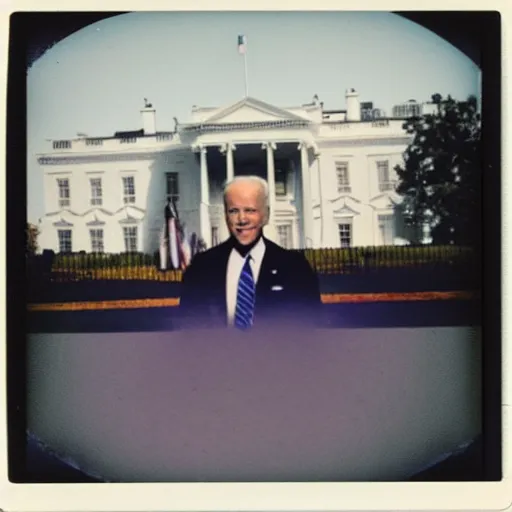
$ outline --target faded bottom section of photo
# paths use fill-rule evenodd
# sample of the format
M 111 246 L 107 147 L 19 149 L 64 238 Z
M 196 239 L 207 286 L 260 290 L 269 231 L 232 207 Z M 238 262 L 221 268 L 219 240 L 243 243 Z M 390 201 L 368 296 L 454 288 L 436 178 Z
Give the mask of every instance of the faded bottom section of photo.
M 109 482 L 308 481 L 404 481 L 439 457 L 481 434 L 481 334 L 477 328 L 446 327 L 436 328 L 339 329 L 302 332 L 262 332 L 236 333 L 228 331 L 71 334 L 30 334 L 28 352 L 28 429 L 48 446 L 86 472 Z

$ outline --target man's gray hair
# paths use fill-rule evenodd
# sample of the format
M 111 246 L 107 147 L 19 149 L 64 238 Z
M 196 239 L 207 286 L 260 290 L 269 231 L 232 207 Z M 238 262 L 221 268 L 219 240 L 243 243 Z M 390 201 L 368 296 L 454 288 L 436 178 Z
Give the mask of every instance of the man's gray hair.
M 223 192 L 224 204 L 226 199 L 226 194 L 230 186 L 235 183 L 240 182 L 245 182 L 256 183 L 260 185 L 264 199 L 264 203 L 267 208 L 269 205 L 269 189 L 268 184 L 266 180 L 258 176 L 249 175 L 247 176 L 237 176 L 230 180 L 225 183 L 223 188 Z

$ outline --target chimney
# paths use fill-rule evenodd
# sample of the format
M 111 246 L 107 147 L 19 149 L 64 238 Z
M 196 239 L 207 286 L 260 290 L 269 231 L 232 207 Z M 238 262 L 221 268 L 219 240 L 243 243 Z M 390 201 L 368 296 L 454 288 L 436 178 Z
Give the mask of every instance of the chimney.
M 143 125 L 144 135 L 154 135 L 156 132 L 156 112 L 152 105 L 147 102 L 145 106 L 141 111 Z
M 346 118 L 347 121 L 361 121 L 361 113 L 359 100 L 358 93 L 352 88 L 346 90 L 346 111 L 347 109 Z

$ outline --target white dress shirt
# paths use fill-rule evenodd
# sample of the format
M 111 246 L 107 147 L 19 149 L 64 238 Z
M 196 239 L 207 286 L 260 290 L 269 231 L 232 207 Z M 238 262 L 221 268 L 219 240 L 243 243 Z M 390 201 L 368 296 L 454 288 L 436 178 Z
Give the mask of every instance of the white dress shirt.
M 265 244 L 263 238 L 260 239 L 247 255 L 244 259 L 236 249 L 232 249 L 228 261 L 226 279 L 226 291 L 227 317 L 228 325 L 234 325 L 238 287 L 240 276 L 247 257 L 251 256 L 250 264 L 255 285 L 257 284 L 258 279 L 265 251 Z

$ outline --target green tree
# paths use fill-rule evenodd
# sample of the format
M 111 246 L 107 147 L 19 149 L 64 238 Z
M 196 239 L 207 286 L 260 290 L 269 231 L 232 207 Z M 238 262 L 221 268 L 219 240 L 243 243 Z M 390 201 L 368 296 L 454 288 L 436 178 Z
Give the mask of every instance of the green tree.
M 395 166 L 400 181 L 396 191 L 403 197 L 403 211 L 408 224 L 420 229 L 425 225 L 429 226 L 433 244 L 475 245 L 479 243 L 481 232 L 481 188 L 480 184 L 482 173 L 481 150 L 481 126 L 476 97 L 471 96 L 465 101 L 457 101 L 449 96 L 444 100 L 439 94 L 433 94 L 432 101 L 435 106 L 435 112 L 406 120 L 403 128 L 414 138 L 404 153 L 404 166 Z

